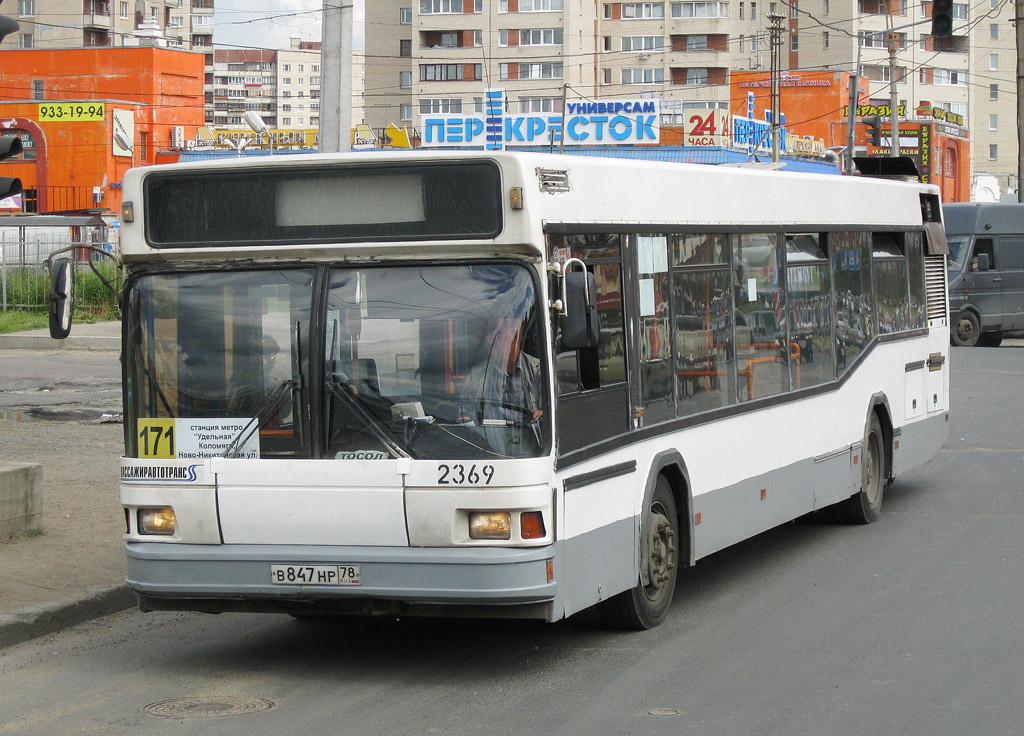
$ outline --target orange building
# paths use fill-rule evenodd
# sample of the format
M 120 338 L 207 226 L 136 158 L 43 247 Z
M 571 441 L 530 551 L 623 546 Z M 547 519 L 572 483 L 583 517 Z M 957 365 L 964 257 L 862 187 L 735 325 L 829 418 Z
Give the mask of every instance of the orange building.
M 24 191 L 21 201 L 5 211 L 52 212 L 120 212 L 120 180 L 129 167 L 155 162 L 157 150 L 184 146 L 204 123 L 204 54 L 193 52 L 151 47 L 100 47 L 76 49 L 29 49 L 0 51 L 0 133 L 20 135 L 24 150 L 19 156 L 0 162 L 0 176 L 20 177 Z
M 847 141 L 847 117 L 851 73 L 826 69 L 810 69 L 797 72 L 782 72 L 779 85 L 780 110 L 785 117 L 785 123 L 788 134 L 821 140 L 826 148 L 845 146 Z M 733 71 L 731 75 L 730 96 L 730 108 L 733 115 L 746 116 L 749 92 L 754 94 L 755 116 L 763 119 L 763 110 L 771 110 L 771 74 L 763 71 Z M 868 82 L 861 78 L 858 91 L 861 98 L 868 96 Z M 864 141 L 863 126 L 858 126 L 857 140 L 861 145 Z

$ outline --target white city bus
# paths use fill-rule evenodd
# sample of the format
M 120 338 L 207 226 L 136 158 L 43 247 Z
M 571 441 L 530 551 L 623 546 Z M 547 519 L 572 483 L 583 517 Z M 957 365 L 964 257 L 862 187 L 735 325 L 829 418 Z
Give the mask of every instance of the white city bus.
M 237 160 L 133 169 L 125 178 L 122 219 L 125 441 L 120 491 L 126 521 L 127 579 L 144 610 L 275 611 L 296 615 L 369 614 L 492 616 L 557 620 L 596 604 L 617 624 L 645 629 L 663 620 L 681 567 L 801 515 L 831 506 L 842 520 L 865 523 L 877 518 L 887 480 L 929 459 L 945 441 L 948 424 L 948 334 L 944 244 L 937 188 L 898 181 L 525 153 L 381 152 Z

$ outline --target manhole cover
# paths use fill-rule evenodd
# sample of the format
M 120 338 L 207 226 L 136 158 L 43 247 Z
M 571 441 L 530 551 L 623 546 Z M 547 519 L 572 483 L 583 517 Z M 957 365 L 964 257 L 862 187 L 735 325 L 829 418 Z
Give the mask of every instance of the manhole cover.
M 270 709 L 275 706 L 275 702 L 261 698 L 231 697 L 210 699 L 192 698 L 181 698 L 162 701 L 145 706 L 141 711 L 153 716 L 176 719 L 187 718 L 216 718 L 248 714 Z

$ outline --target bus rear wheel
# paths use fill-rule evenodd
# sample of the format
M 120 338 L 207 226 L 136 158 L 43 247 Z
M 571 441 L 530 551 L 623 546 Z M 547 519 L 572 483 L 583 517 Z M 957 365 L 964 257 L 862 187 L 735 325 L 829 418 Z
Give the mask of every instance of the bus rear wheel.
M 887 466 L 886 458 L 887 454 L 881 424 L 876 413 L 872 412 L 861 453 L 861 491 L 835 507 L 837 519 L 844 523 L 867 524 L 877 520 L 881 508 L 885 484 L 885 470 Z
M 648 581 L 646 585 L 641 582 L 634 588 L 623 592 L 600 604 L 600 611 L 605 620 L 622 628 L 641 630 L 653 628 L 663 620 L 671 604 L 677 578 L 678 560 L 678 539 L 677 528 L 679 523 L 676 505 L 670 485 L 664 476 L 659 476 L 649 505 L 646 511 L 645 527 L 647 538 L 646 553 L 641 561 L 646 567 Z

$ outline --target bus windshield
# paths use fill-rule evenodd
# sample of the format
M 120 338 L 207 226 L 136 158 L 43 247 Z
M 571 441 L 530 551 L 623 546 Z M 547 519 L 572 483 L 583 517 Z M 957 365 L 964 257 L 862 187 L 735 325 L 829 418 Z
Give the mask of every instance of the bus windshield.
M 129 456 L 198 459 L 209 457 L 321 457 L 368 460 L 402 457 L 488 459 L 536 456 L 546 451 L 549 437 L 534 284 L 527 269 L 515 264 L 349 268 L 308 268 L 144 274 L 130 285 L 127 302 L 126 398 Z M 158 446 L 159 437 L 176 440 Z
M 327 454 L 332 457 L 410 456 L 416 458 L 491 458 L 536 456 L 546 448 L 543 392 L 540 377 L 540 339 L 534 286 L 526 269 L 512 265 L 465 265 L 445 267 L 411 267 L 367 269 L 339 268 L 329 273 L 325 338 L 325 404 L 322 424 Z

